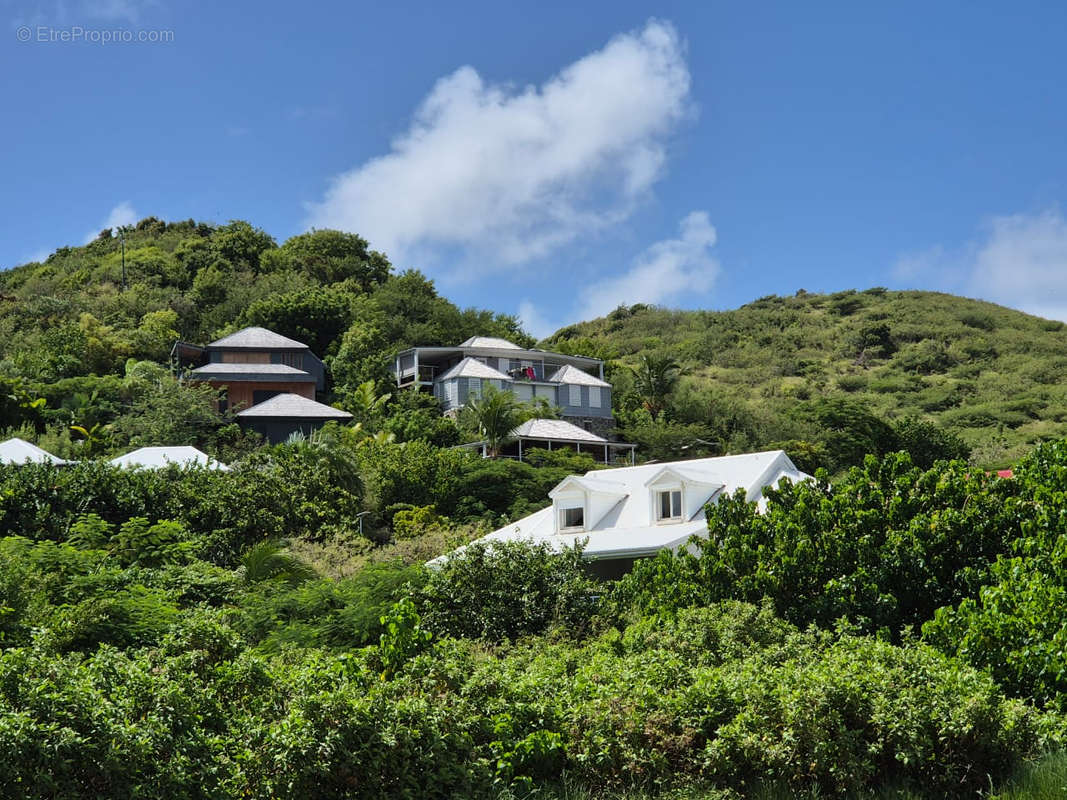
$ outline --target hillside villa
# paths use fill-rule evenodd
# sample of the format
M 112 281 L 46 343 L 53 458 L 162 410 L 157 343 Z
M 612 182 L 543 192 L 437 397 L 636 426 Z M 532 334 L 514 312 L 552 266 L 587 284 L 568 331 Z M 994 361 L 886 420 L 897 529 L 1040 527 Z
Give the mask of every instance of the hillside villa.
M 604 578 L 616 578 L 628 572 L 636 559 L 652 556 L 664 549 L 679 550 L 695 535 L 708 536 L 704 507 L 741 489 L 747 500 L 765 506 L 764 489 L 777 486 L 783 478 L 797 483 L 812 477 L 798 470 L 783 450 L 599 470 L 567 477 L 547 494 L 551 504 L 476 541 L 483 544 L 512 541 L 545 543 L 556 550 L 584 543 L 583 555 L 594 574 Z M 443 562 L 449 555 L 430 561 L 430 566 Z
M 171 359 L 182 379 L 204 382 L 221 391 L 220 410 L 234 409 L 238 424 L 263 435 L 271 444 L 284 441 L 294 432 L 311 433 L 331 419 L 343 422 L 352 419 L 351 414 L 316 401 L 316 394 L 325 391 L 325 369 L 322 361 L 304 344 L 261 327 L 248 327 L 203 346 L 178 341 L 172 349 Z
M 504 339 L 489 337 L 472 337 L 454 347 L 416 347 L 399 352 L 395 358 L 394 371 L 398 388 L 417 386 L 434 394 L 446 414 L 454 415 L 472 398 L 481 396 L 489 387 L 514 393 L 520 401 L 530 402 L 543 398 L 566 421 L 605 440 L 614 428 L 611 397 L 612 385 L 604 380 L 604 365 L 601 359 L 522 348 Z

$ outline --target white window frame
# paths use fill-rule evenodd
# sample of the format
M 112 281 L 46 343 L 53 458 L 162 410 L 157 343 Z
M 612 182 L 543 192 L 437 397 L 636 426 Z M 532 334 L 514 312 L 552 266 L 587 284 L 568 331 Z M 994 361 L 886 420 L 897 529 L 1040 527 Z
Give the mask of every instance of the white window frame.
M 654 514 L 657 524 L 668 524 L 680 522 L 684 516 L 684 495 L 681 487 L 672 487 L 664 489 L 657 489 L 653 492 Z M 671 516 L 663 516 L 662 511 L 663 495 L 669 495 Z
M 589 404 L 591 408 L 601 408 L 602 401 L 601 394 L 601 387 L 597 386 L 591 386 L 589 389 Z
M 457 391 L 458 387 L 456 381 L 451 380 L 444 383 L 444 396 L 445 402 L 449 405 L 455 405 L 457 398 Z
M 569 405 L 573 407 L 579 407 L 582 405 L 581 400 L 581 386 L 576 384 L 568 384 L 569 394 L 568 398 L 569 402 Z
M 483 392 L 482 379 L 478 378 L 468 378 L 468 386 L 467 399 L 468 401 L 473 398 L 478 399 L 482 398 Z

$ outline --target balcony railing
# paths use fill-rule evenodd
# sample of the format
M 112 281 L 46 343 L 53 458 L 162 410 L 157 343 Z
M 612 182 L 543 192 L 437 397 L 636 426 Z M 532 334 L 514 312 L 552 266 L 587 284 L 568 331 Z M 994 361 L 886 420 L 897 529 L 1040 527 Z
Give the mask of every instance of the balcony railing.
M 413 366 L 402 368 L 397 382 L 402 385 L 416 381 L 416 371 L 418 381 L 422 383 L 433 383 L 438 369 L 436 366 L 419 364 L 417 369 Z

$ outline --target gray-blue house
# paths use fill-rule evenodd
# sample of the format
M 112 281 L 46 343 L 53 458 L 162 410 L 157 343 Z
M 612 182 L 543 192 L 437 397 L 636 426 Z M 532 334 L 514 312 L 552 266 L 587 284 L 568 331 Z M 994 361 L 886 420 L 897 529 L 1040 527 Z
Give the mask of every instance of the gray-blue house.
M 398 353 L 394 364 L 398 388 L 417 385 L 437 396 L 445 413 L 456 413 L 473 396 L 479 396 L 490 387 L 514 393 L 522 402 L 534 402 L 541 399 L 560 411 L 563 418 L 585 429 L 607 436 L 614 427 L 612 412 L 611 384 L 603 380 L 603 362 L 599 359 L 555 353 L 536 349 L 525 349 L 503 339 L 487 337 L 473 337 L 455 347 L 417 347 Z

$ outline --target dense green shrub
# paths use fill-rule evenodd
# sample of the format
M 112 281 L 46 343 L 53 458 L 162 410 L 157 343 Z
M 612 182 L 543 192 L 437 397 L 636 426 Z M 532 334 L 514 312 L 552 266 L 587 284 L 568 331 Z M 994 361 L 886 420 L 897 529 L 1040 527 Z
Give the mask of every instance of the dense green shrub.
M 547 544 L 533 545 L 520 542 L 473 543 L 445 558 L 431 570 L 427 581 L 417 596 L 419 609 L 429 629 L 438 634 L 501 641 L 545 632 L 551 625 L 560 624 L 573 634 L 586 629 L 597 607 L 595 582 L 584 571 L 580 548 L 567 548 L 557 553 Z
M 940 648 L 990 672 L 1013 695 L 1067 709 L 1067 495 L 1067 442 L 1044 443 L 1016 467 L 1014 477 L 1007 482 L 1018 496 L 1021 529 L 1010 550 L 992 566 L 990 577 L 978 596 L 965 598 L 957 605 L 943 608 L 923 627 L 924 635 Z
M 381 617 L 408 592 L 421 586 L 427 580 L 422 566 L 406 566 L 398 562 L 379 562 L 366 565 L 354 577 L 338 580 L 322 579 L 307 582 L 297 587 L 282 589 L 277 586 L 257 587 L 240 600 L 242 614 L 234 621 L 238 628 L 264 652 L 278 652 L 289 646 L 344 648 L 359 647 L 377 641 L 382 629 Z
M 797 790 L 869 790 L 891 781 L 946 795 L 977 790 L 1053 742 L 1046 718 L 998 694 L 989 678 L 915 643 L 902 647 L 851 635 L 800 633 L 763 609 L 730 604 L 686 612 L 673 622 L 647 620 L 583 643 L 531 641 L 494 651 L 470 642 L 445 640 L 402 662 L 383 680 L 377 646 L 341 657 L 309 651 L 270 663 L 241 651 L 240 639 L 212 612 L 191 613 L 152 650 L 122 653 L 106 646 L 87 656 L 57 656 L 44 641 L 0 653 L 0 749 L 6 757 L 0 780 L 2 796 L 115 797 L 383 798 L 428 796 L 483 798 L 557 779 L 561 773 L 590 790 L 704 785 L 744 789 L 765 780 L 787 783 Z

